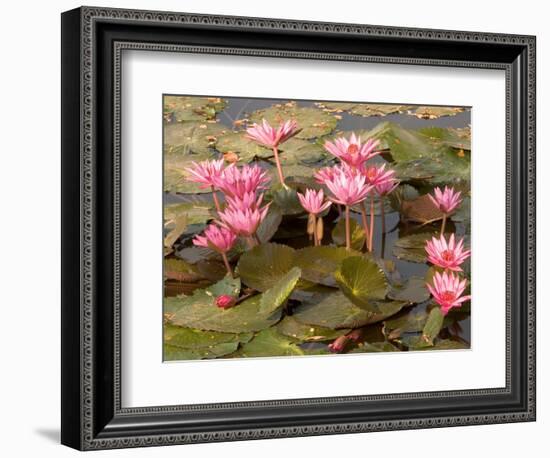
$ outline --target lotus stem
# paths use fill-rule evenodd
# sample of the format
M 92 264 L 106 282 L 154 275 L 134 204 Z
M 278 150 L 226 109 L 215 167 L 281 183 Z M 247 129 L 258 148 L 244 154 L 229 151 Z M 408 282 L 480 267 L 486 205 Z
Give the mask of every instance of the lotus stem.
M 375 205 L 374 194 L 372 193 L 370 197 L 370 223 L 369 244 L 369 251 L 372 252 L 373 250 L 373 245 L 374 223 L 374 219 Z
M 368 250 L 369 248 L 369 244 L 368 240 L 369 234 L 370 233 L 368 223 L 366 209 L 364 202 L 363 200 L 360 205 L 361 205 L 361 215 L 364 233 L 365 233 L 365 243 L 367 247 Z
M 384 196 L 381 195 L 380 198 L 380 208 L 381 220 L 381 224 L 382 234 L 385 234 L 386 230 L 385 215 L 384 200 Z
M 213 186 L 211 186 L 212 194 L 215 206 L 216 209 L 218 213 L 221 211 L 221 207 L 217 196 L 215 187 Z
M 444 213 L 442 221 L 440 236 L 444 235 L 446 225 L 447 215 L 448 214 Z
M 350 222 L 350 209 L 349 205 L 345 205 L 345 222 L 346 242 L 346 249 L 349 250 L 351 249 L 351 243 Z
M 222 258 L 228 274 L 233 278 L 234 278 L 234 274 L 232 269 L 229 263 L 226 253 L 221 253 Z
M 282 166 L 281 166 L 277 147 L 273 147 L 273 151 L 275 159 L 278 175 L 281 185 L 285 188 L 287 187 L 285 183 L 284 177 L 283 175 Z

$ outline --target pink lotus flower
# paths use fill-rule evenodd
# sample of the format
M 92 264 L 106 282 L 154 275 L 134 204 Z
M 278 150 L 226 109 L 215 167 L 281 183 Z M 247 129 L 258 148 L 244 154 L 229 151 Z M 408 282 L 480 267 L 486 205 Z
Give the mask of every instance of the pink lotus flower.
M 234 209 L 238 209 L 243 211 L 250 208 L 250 209 L 259 208 L 263 200 L 263 193 L 257 197 L 255 192 L 246 192 L 242 197 L 236 196 L 227 196 L 226 199 L 228 206 Z
M 233 247 L 236 240 L 236 234 L 228 228 L 218 226 L 214 224 L 210 224 L 204 231 L 204 236 L 198 235 L 193 239 L 193 245 L 209 248 L 221 254 L 225 254 L 227 252 Z
M 385 163 L 380 166 L 372 166 L 368 167 L 364 166 L 360 169 L 361 173 L 366 177 L 367 182 L 372 186 L 379 186 L 384 184 L 390 181 L 393 181 L 395 172 L 391 170 L 386 171 L 385 168 L 386 164 Z
M 391 193 L 400 183 L 400 181 L 392 177 L 388 180 L 382 183 L 375 185 L 375 189 L 378 195 L 381 196 L 385 196 Z M 391 172 L 395 173 L 393 170 Z
M 232 307 L 236 304 L 236 298 L 230 295 L 221 295 L 216 297 L 215 301 L 215 305 L 220 308 L 225 309 Z
M 458 206 L 462 200 L 460 197 L 461 193 L 460 191 L 456 192 L 453 190 L 455 189 L 446 185 L 443 192 L 438 186 L 434 190 L 434 196 L 427 194 L 435 206 L 443 213 L 447 215 L 451 214 Z
M 260 224 L 267 214 L 270 203 L 261 208 L 255 206 L 246 208 L 245 206 L 235 207 L 229 206 L 219 214 L 222 224 L 229 229 L 239 235 L 246 237 L 250 237 L 255 234 Z
M 325 184 L 333 195 L 330 199 L 336 203 L 347 206 L 352 206 L 364 200 L 372 188 L 373 187 L 366 183 L 366 178 L 361 174 L 353 171 L 335 167 L 334 173 L 332 178 L 326 180 Z
M 215 180 L 221 176 L 224 171 L 225 164 L 223 158 L 218 160 L 204 161 L 197 163 L 193 162 L 191 167 L 185 169 L 190 175 L 188 178 L 189 181 L 200 183 L 203 189 L 211 186 L 215 186 Z
M 439 239 L 432 237 L 432 241 L 427 241 L 425 249 L 428 254 L 428 260 L 433 264 L 440 267 L 454 271 L 462 271 L 461 265 L 470 255 L 470 250 L 464 250 L 463 245 L 463 238 L 455 245 L 455 236 L 453 232 L 450 236 L 448 243 L 442 234 Z
M 349 140 L 343 137 L 337 138 L 334 142 L 326 141 L 324 145 L 325 149 L 335 156 L 349 165 L 355 167 L 359 166 L 373 157 L 381 153 L 373 150 L 380 144 L 378 140 L 369 139 L 364 143 L 362 143 L 359 136 L 358 138 L 353 132 Z
M 255 165 L 251 166 L 245 165 L 240 168 L 232 165 L 226 168 L 221 175 L 214 179 L 215 186 L 228 196 L 240 198 L 242 199 L 246 193 L 253 193 L 259 190 L 266 189 L 266 184 L 270 181 L 266 171 L 262 170 L 259 166 Z
M 316 191 L 311 189 L 306 189 L 305 194 L 297 193 L 298 198 L 303 208 L 309 213 L 315 215 L 321 213 L 330 207 L 331 203 L 330 201 L 324 201 L 324 194 L 323 190 Z
M 261 124 L 255 124 L 247 129 L 247 137 L 255 141 L 260 144 L 270 148 L 276 148 L 281 144 L 298 133 L 299 131 L 296 121 L 290 120 L 280 124 L 277 128 L 272 127 L 264 118 Z
M 446 315 L 452 307 L 461 307 L 462 303 L 468 300 L 470 300 L 471 296 L 461 296 L 465 289 L 466 285 L 466 279 L 461 280 L 459 276 L 445 271 L 441 274 L 437 271 L 433 278 L 433 286 L 428 283 L 426 285 L 436 302 L 440 305 L 442 314 Z

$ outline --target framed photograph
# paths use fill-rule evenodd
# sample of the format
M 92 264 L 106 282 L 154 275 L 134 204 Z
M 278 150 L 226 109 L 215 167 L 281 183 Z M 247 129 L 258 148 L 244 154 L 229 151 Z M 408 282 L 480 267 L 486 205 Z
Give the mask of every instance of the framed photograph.
M 527 421 L 535 420 L 535 37 L 526 36 L 82 7 L 62 14 L 62 444 L 83 450 Z

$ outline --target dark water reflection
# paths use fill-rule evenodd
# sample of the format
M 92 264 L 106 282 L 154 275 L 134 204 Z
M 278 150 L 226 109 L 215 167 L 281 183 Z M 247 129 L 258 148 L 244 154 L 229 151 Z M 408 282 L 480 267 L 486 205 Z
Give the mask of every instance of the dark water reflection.
M 384 238 L 381 233 L 381 216 L 375 216 L 374 250 L 377 256 L 381 255 L 382 245 L 384 241 L 384 258 L 394 261 L 403 281 L 411 276 L 424 277 L 429 267 L 428 265 L 400 260 L 393 255 L 392 248 L 397 238 L 417 232 L 438 231 L 439 224 L 420 227 L 413 224 L 406 225 L 399 222 L 399 214 L 395 212 L 386 213 L 386 232 Z M 468 110 L 453 116 L 442 117 L 432 120 L 420 119 L 414 116 L 403 114 L 394 114 L 381 117 L 363 117 L 342 113 L 338 114 L 343 118 L 338 121 L 337 130 L 354 130 L 371 129 L 381 122 L 390 121 L 406 128 L 417 129 L 430 126 L 459 128 L 469 126 L 472 113 Z M 247 114 L 260 109 L 267 108 L 277 103 L 286 103 L 290 100 L 278 99 L 257 99 L 222 97 L 228 102 L 225 110 L 218 114 L 218 121 L 232 129 L 236 120 L 245 118 Z M 469 317 L 455 325 L 454 334 L 469 342 L 471 337 L 471 323 Z M 289 239 L 284 242 L 295 247 L 309 245 L 307 237 L 302 237 Z M 165 204 L 174 203 L 185 200 L 185 196 L 173 194 L 165 194 Z M 463 224 L 455 224 L 455 230 L 458 235 L 464 235 L 466 230 Z M 298 101 L 298 106 L 316 106 L 312 101 Z M 207 194 L 193 196 L 199 199 L 211 200 L 211 196 Z M 295 218 L 293 224 L 303 224 L 305 233 L 306 220 L 297 222 Z M 352 213 L 353 217 L 360 223 L 360 215 Z M 331 223 L 327 222 L 326 233 L 330 233 Z M 415 309 L 425 308 L 427 304 L 418 304 Z M 376 157 L 376 161 L 385 162 L 381 157 Z

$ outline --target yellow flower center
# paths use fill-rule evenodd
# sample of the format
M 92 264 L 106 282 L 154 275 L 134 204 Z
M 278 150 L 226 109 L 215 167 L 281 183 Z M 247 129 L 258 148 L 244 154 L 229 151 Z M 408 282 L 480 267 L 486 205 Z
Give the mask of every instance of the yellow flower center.
M 441 294 L 441 299 L 444 301 L 449 303 L 454 302 L 455 298 L 455 293 L 451 291 L 445 291 L 445 292 Z
M 454 260 L 454 256 L 453 252 L 449 250 L 446 250 L 441 253 L 441 258 L 446 261 L 450 261 Z
M 357 145 L 355 144 L 350 144 L 347 149 L 347 152 L 352 155 L 354 155 L 358 153 L 359 149 Z

